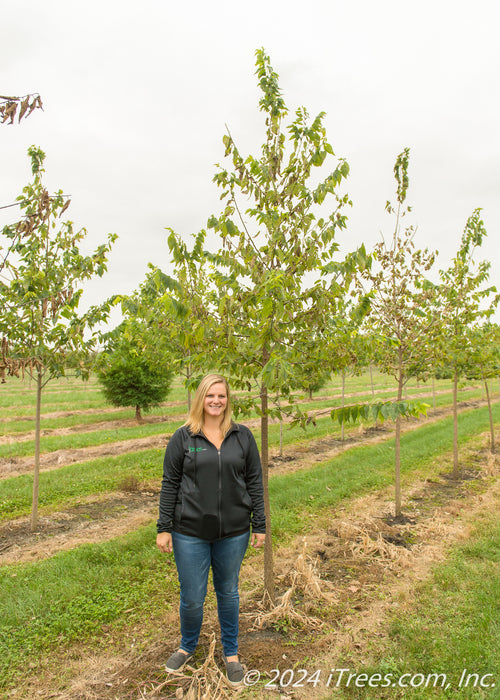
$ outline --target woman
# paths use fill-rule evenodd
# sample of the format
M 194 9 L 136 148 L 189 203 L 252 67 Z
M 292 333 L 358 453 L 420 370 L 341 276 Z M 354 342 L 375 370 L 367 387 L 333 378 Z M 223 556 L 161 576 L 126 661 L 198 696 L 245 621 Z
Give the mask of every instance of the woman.
M 248 427 L 232 422 L 229 386 L 225 378 L 217 374 L 208 374 L 197 388 L 187 421 L 170 439 L 165 454 L 158 524 L 157 546 L 164 553 L 174 552 L 180 585 L 180 615 L 181 641 L 179 649 L 167 660 L 166 671 L 179 671 L 193 655 L 197 645 L 203 617 L 203 608 L 210 566 L 212 571 L 227 677 L 232 686 L 239 685 L 243 679 L 243 669 L 238 658 L 238 632 L 239 604 L 238 581 L 241 564 L 250 539 L 253 547 L 261 547 L 265 539 L 265 522 L 261 463 L 255 439 Z

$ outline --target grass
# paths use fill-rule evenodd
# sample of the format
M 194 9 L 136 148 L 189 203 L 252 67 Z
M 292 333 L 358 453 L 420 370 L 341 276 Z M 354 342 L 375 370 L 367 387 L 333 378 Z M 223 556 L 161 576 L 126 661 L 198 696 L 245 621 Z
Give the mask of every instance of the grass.
M 164 560 L 154 547 L 154 527 L 150 525 L 126 536 L 102 544 L 86 545 L 37 563 L 2 567 L 0 571 L 0 681 L 6 688 L 22 676 L 28 660 L 35 664 L 60 645 L 70 645 L 77 640 L 97 644 L 102 635 L 103 624 L 116 628 L 157 613 L 159 606 L 165 604 L 165 593 L 175 588 L 173 569 L 165 575 Z M 312 518 L 318 518 L 329 509 L 347 499 L 393 483 L 394 440 L 390 439 L 383 443 L 353 448 L 326 462 L 309 469 L 282 476 L 271 475 L 270 484 L 274 530 L 277 545 L 302 531 L 307 531 Z M 117 489 L 128 475 L 159 485 L 163 450 L 148 450 L 140 453 L 123 455 L 76 464 L 41 474 L 40 505 L 45 512 L 88 496 Z M 408 477 L 417 472 L 442 470 L 442 456 L 451 449 L 451 417 L 402 435 L 402 471 Z M 0 481 L 0 510 L 7 519 L 28 513 L 31 499 L 31 475 Z M 459 416 L 461 445 L 487 428 L 487 410 L 483 408 L 465 412 Z M 496 539 L 491 546 L 485 543 L 466 554 L 471 561 L 491 557 L 499 548 Z M 376 668 L 406 669 L 396 652 L 381 659 Z M 398 627 L 396 619 L 391 634 L 395 646 L 410 633 Z M 445 579 L 437 579 L 438 590 L 453 590 L 454 581 L 451 577 L 449 585 Z M 284 432 L 290 442 L 305 438 L 301 430 Z M 415 635 L 413 644 L 417 654 L 419 640 L 425 642 L 425 633 Z M 476 580 L 483 580 L 492 573 L 489 563 Z M 272 442 L 276 444 L 278 426 L 272 426 Z M 494 406 L 496 422 L 500 420 L 500 404 Z M 464 573 L 465 569 L 457 569 L 457 581 Z M 440 636 L 437 615 L 435 634 Z M 333 425 L 325 419 L 324 427 Z
M 302 528 L 302 522 L 315 513 L 318 508 L 332 507 L 342 500 L 390 485 L 394 482 L 394 438 L 380 443 L 352 448 L 332 459 L 313 468 L 270 478 L 269 490 L 273 514 L 273 531 L 279 536 L 296 534 Z M 415 431 L 403 433 L 401 440 L 401 472 L 404 477 L 417 469 L 429 472 L 441 470 L 441 462 L 438 458 L 452 450 L 452 417 L 422 427 Z M 486 407 L 465 412 L 459 415 L 459 445 L 463 445 L 488 428 L 488 415 Z M 500 419 L 500 403 L 494 405 L 494 418 L 497 423 Z
M 67 389 L 50 392 L 46 387 L 42 395 L 42 411 L 48 412 L 74 409 L 77 404 L 79 409 L 101 407 L 107 406 L 104 398 L 97 386 L 77 386 L 70 384 Z M 2 405 L 4 409 L 10 409 L 10 413 L 16 415 L 20 411 L 34 413 L 36 400 L 35 389 L 21 386 L 17 386 L 17 391 L 5 392 L 2 387 Z
M 103 421 L 135 420 L 135 409 L 123 409 L 118 411 L 86 414 L 76 414 L 69 412 L 68 416 L 53 418 L 46 418 L 42 416 L 42 422 L 41 424 L 42 432 L 64 428 L 72 428 L 76 426 L 88 426 L 88 431 L 98 430 Z M 34 416 L 27 419 L 11 421 L 5 424 L 2 434 L 15 436 L 22 439 L 24 433 L 33 432 L 35 425 L 35 419 Z M 159 416 L 164 417 L 167 412 L 170 417 L 179 414 L 185 415 L 185 408 L 183 404 L 177 409 L 176 407 L 162 408 L 161 406 L 145 415 L 146 420 L 153 416 Z M 80 432 L 86 432 L 81 429 Z
M 99 383 L 94 377 L 85 383 L 75 377 L 69 377 L 51 381 L 44 389 L 42 399 L 42 412 L 46 413 L 73 409 L 77 406 L 79 410 L 86 408 L 106 408 L 107 405 L 101 392 Z M 20 416 L 20 411 L 29 412 L 26 419 L 35 413 L 35 399 L 34 384 L 27 379 L 9 378 L 7 384 L 1 386 L 0 391 L 2 407 L 1 416 Z M 368 398 L 372 398 L 369 373 L 347 378 L 345 390 L 346 394 L 357 393 L 364 393 Z M 383 392 L 381 396 L 389 390 L 395 390 L 394 380 L 389 376 L 374 371 L 374 392 Z M 340 396 L 342 388 L 338 378 L 334 377 L 328 384 L 315 394 L 315 400 L 322 397 Z M 185 403 L 187 394 L 179 377 L 174 382 L 167 398 L 168 402 L 179 401 Z M 411 382 L 408 387 L 408 393 L 423 393 L 432 391 L 431 383 L 419 383 Z M 437 390 L 451 391 L 451 383 L 447 380 L 436 380 L 435 385 Z M 475 385 L 468 382 L 465 386 L 470 387 Z
M 72 434 L 41 436 L 41 453 L 48 453 L 61 449 L 76 449 L 129 439 L 133 439 L 162 434 L 166 431 L 171 433 L 184 421 L 185 410 L 181 407 L 169 412 L 168 421 L 157 423 L 133 424 L 129 426 L 115 429 L 99 429 L 99 423 L 103 421 L 103 416 L 72 416 L 66 419 L 55 419 L 44 421 L 42 428 L 47 430 L 53 426 L 66 427 L 84 424 L 89 425 L 89 431 L 79 431 Z M 329 415 L 317 419 L 317 425 L 305 432 L 299 427 L 285 427 L 285 442 L 306 441 L 329 434 L 340 433 L 340 429 L 336 423 L 332 425 Z M 34 440 L 27 440 L 0 446 L 0 458 L 24 457 L 34 455 Z M 332 407 L 332 400 L 313 403 L 306 403 L 302 406 L 303 410 L 319 410 Z M 279 425 L 270 425 L 270 434 L 271 444 L 275 446 L 279 444 Z M 435 407 L 449 406 L 451 397 L 447 395 L 438 395 Z M 27 422 L 18 422 L 14 428 L 3 432 L 7 435 L 18 434 L 20 426 L 27 426 Z M 478 399 L 482 391 L 471 389 L 467 394 L 467 400 Z M 365 395 L 356 398 L 360 402 L 368 401 L 370 397 Z M 120 411 L 120 415 L 112 414 L 112 419 L 123 417 Z M 126 412 L 126 417 L 131 418 L 131 412 Z M 372 425 L 372 420 L 365 425 Z
M 152 449 L 140 452 L 97 459 L 82 463 L 77 463 L 40 474 L 40 486 L 39 505 L 41 514 L 55 508 L 67 506 L 73 501 L 89 496 L 117 490 L 127 477 L 133 476 L 141 482 L 155 480 L 159 484 L 161 478 L 163 449 Z M 31 495 L 33 479 L 31 473 L 0 481 L 0 519 L 11 519 L 26 515 L 30 512 Z
M 96 642 L 102 635 L 103 624 L 130 624 L 156 613 L 159 603 L 164 610 L 170 607 L 168 596 L 178 589 L 173 564 L 169 575 L 165 576 L 165 559 L 154 546 L 155 529 L 150 525 L 125 536 L 101 544 L 85 545 L 68 552 L 62 552 L 42 562 L 0 568 L 0 686 L 9 686 L 22 676 L 24 670 L 57 646 L 87 640 Z
M 455 698 L 472 699 L 500 697 L 500 599 L 500 524 L 496 513 L 483 512 L 476 522 L 475 528 L 467 543 L 453 547 L 446 562 L 435 568 L 430 579 L 418 587 L 409 605 L 391 616 L 384 641 L 372 654 L 372 663 L 362 671 L 370 676 L 376 673 L 384 675 L 390 673 L 396 682 L 405 674 L 421 674 L 426 680 L 433 674 L 442 674 L 434 688 L 434 679 L 425 687 L 421 678 L 415 677 L 414 684 L 421 686 L 404 690 L 398 687 L 359 690 L 345 689 L 335 697 L 353 697 L 371 700 L 382 698 L 403 698 L 410 694 L 416 700 L 427 698 Z
M 382 443 L 352 448 L 330 461 L 311 469 L 271 478 L 270 492 L 276 511 L 276 528 L 292 531 L 299 511 L 303 511 L 307 504 L 315 500 L 324 505 L 332 505 L 338 493 L 343 499 L 350 494 L 389 484 L 393 478 L 394 440 L 388 439 Z M 77 498 L 118 490 L 126 477 L 134 476 L 141 482 L 154 482 L 158 485 L 161 477 L 163 450 L 153 449 L 139 452 L 95 459 L 40 473 L 39 513 L 69 504 Z M 402 472 L 412 469 L 414 464 L 429 460 L 451 448 L 452 421 L 449 417 L 404 434 L 402 438 Z M 29 514 L 31 506 L 32 474 L 26 474 L 0 481 L 0 521 Z M 462 443 L 488 426 L 487 408 L 464 411 L 459 417 L 459 438 Z M 286 445 L 305 439 L 303 430 L 298 427 L 285 431 Z M 326 417 L 313 432 L 316 439 L 332 432 L 332 422 Z M 271 426 L 270 443 L 275 446 L 279 441 L 278 426 Z M 500 420 L 500 403 L 494 405 L 494 420 Z M 307 440 L 311 439 L 312 433 L 308 433 Z
M 133 439 L 172 432 L 185 421 L 180 419 L 175 421 L 137 425 L 133 425 L 124 428 L 97 430 L 82 433 L 78 432 L 73 434 L 41 437 L 41 453 L 47 453 L 62 449 L 76 449 L 104 444 L 111 442 L 118 442 L 122 440 Z M 34 455 L 34 440 L 0 445 L 0 457 L 22 457 Z
M 42 393 L 42 412 L 49 412 L 76 409 L 108 407 L 101 390 L 98 382 L 94 377 L 85 382 L 73 377 L 56 379 L 48 383 Z M 2 397 L 2 414 L 9 415 L 18 415 L 20 410 L 27 411 L 34 414 L 36 398 L 35 393 L 35 384 L 27 379 L 23 380 L 15 378 L 9 378 L 6 384 L 0 387 L 0 393 Z M 179 378 L 173 382 L 167 401 L 186 401 L 186 393 Z M 6 413 L 5 409 L 10 409 Z
M 98 644 L 104 625 L 119 627 L 145 617 L 150 609 L 155 615 L 159 605 L 165 606 L 165 592 L 173 591 L 176 584 L 169 571 L 166 580 L 164 560 L 154 547 L 154 527 L 150 525 L 126 536 L 102 544 L 86 545 L 39 562 L 0 568 L 0 684 L 10 685 L 21 676 L 28 663 L 44 658 L 59 645 L 70 645 L 77 640 Z M 311 521 L 346 499 L 393 482 L 394 440 L 388 439 L 382 443 L 352 448 L 333 459 L 309 469 L 269 478 L 276 545 L 307 529 Z M 48 513 L 96 495 L 117 490 L 128 476 L 159 488 L 163 450 L 156 449 L 91 460 L 40 474 L 40 514 Z M 447 418 L 403 435 L 402 470 L 407 479 L 418 471 L 441 469 L 441 456 L 451 449 L 451 419 Z M 51 383 L 44 393 L 44 411 L 105 407 L 105 403 L 96 382 L 84 384 L 72 379 Z M 136 426 L 111 432 L 99 430 L 68 436 L 48 436 L 43 438 L 43 450 L 85 446 L 173 431 L 180 422 Z M 28 474 L 0 481 L 0 518 L 5 520 L 29 514 L 31 505 L 32 475 Z M 1 388 L 2 404 L 1 415 L 6 417 L 33 412 L 34 392 L 20 382 L 10 382 Z M 299 428 L 285 428 L 285 445 L 304 443 L 328 435 L 337 437 L 341 430 L 326 416 L 305 433 Z M 460 440 L 462 445 L 487 428 L 487 411 L 483 408 L 464 412 L 460 417 Z M 43 421 L 42 428 L 69 427 L 86 423 L 89 427 L 109 416 L 100 413 L 86 416 L 79 415 Z M 304 405 L 313 410 L 332 406 L 331 396 L 340 394 L 340 383 L 335 380 Z M 369 376 L 348 378 L 346 393 L 359 393 L 346 401 L 371 400 Z M 394 646 L 411 635 L 395 621 L 391 633 Z M 168 401 L 185 401 L 185 390 L 176 381 Z M 377 390 L 394 387 L 391 378 L 376 374 L 374 378 Z M 425 641 L 425 632 L 419 632 L 408 643 L 417 655 L 420 642 Z M 270 446 L 279 445 L 279 425 L 271 425 Z M 16 421 L 13 432 L 33 428 L 32 421 Z M 437 394 L 437 407 L 450 405 L 450 394 Z M 472 386 L 461 397 L 469 399 L 479 397 L 482 391 Z M 385 663 L 404 669 L 395 650 Z M 431 392 L 431 386 L 408 387 L 409 394 Z M 449 584 L 443 579 L 434 585 L 451 590 L 455 582 L 450 573 Z M 27 441 L 17 454 L 31 455 L 33 446 Z M 113 419 L 134 415 L 132 410 L 110 414 Z M 438 382 L 436 390 L 450 390 L 449 382 Z M 5 446 L 4 455 L 14 455 L 13 444 Z M 184 408 L 169 410 L 169 416 L 184 413 Z M 486 567 L 480 574 L 485 581 L 492 571 Z M 496 544 L 481 555 L 491 557 Z M 496 422 L 500 417 L 499 404 L 494 407 Z M 457 581 L 467 570 L 457 569 Z M 483 635 L 491 629 L 483 626 Z M 439 637 L 437 621 L 435 635 Z
M 99 430 L 99 423 L 105 421 L 134 420 L 136 411 L 132 408 L 106 412 L 104 405 L 103 412 L 86 414 L 69 412 L 66 416 L 62 415 L 55 418 L 46 417 L 42 414 L 42 431 L 81 426 L 89 426 L 89 431 Z M 16 416 L 16 420 L 7 422 L 3 425 L 2 434 L 23 437 L 23 433 L 34 431 L 34 415 L 23 417 Z M 331 408 L 339 402 L 333 399 L 340 397 L 334 395 L 324 399 L 319 396 L 313 401 L 306 401 L 300 405 L 303 410 L 314 411 Z M 157 416 L 164 416 L 167 411 L 169 417 L 184 417 L 186 413 L 186 404 L 182 403 L 178 406 L 170 406 L 166 410 L 163 404 L 146 414 L 146 425 L 148 417 Z M 482 397 L 482 390 L 471 386 L 465 388 L 460 396 L 461 400 L 473 400 Z M 355 396 L 348 398 L 346 402 L 368 402 L 372 400 L 371 393 L 361 392 Z M 451 393 L 436 395 L 436 408 L 451 404 Z M 412 395 L 421 395 L 428 392 L 428 387 L 422 387 L 410 391 Z M 16 411 L 2 409 L 2 416 L 7 417 L 15 415 Z M 379 397 L 388 400 L 393 396 L 391 392 Z M 433 400 L 428 396 L 425 401 L 430 405 Z M 254 417 L 258 414 L 254 413 L 245 418 Z M 54 408 L 58 408 L 59 404 L 55 404 Z

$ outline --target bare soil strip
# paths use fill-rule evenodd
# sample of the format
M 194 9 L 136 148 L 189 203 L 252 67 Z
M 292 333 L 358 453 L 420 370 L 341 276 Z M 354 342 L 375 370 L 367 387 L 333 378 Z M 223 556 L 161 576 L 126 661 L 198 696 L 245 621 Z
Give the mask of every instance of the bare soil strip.
M 327 606 L 297 590 L 293 604 L 305 614 L 322 619 L 324 627 L 319 633 L 310 626 L 278 625 L 255 629 L 262 592 L 262 554 L 245 559 L 241 580 L 242 611 L 239 654 L 248 669 L 259 671 L 264 682 L 272 679 L 271 669 L 279 669 L 280 674 L 288 669 L 305 668 L 309 674 L 319 671 L 320 683 L 315 688 L 307 684 L 295 689 L 261 689 L 261 696 L 323 699 L 332 696 L 326 684 L 330 668 L 339 668 L 343 657 L 354 654 L 358 670 L 368 661 L 373 643 L 382 644 L 387 617 L 395 605 L 403 607 L 411 601 L 417 584 L 428 577 L 432 566 L 446 558 L 450 545 L 468 538 L 472 519 L 485 508 L 493 512 L 500 507 L 500 482 L 498 466 L 485 450 L 478 451 L 463 454 L 468 467 L 465 480 L 453 481 L 444 473 L 440 478 L 414 484 L 404 504 L 405 520 L 397 523 L 391 518 L 392 496 L 389 489 L 353 500 L 346 506 L 334 509 L 326 522 L 313 521 L 307 538 L 296 538 L 290 545 L 275 552 L 275 576 L 279 593 L 286 591 L 299 554 L 306 548 L 312 572 L 332 594 L 334 602 Z M 165 675 L 163 663 L 178 642 L 178 617 L 175 604 L 172 610 L 122 633 L 108 632 L 106 649 L 93 650 L 81 645 L 52 658 L 43 668 L 31 673 L 9 696 L 18 700 L 33 697 L 62 700 L 164 700 L 182 697 L 192 682 L 191 672 L 174 677 Z M 212 634 L 217 628 L 214 598 L 209 595 L 200 645 L 193 662 L 193 667 L 199 667 L 205 659 Z M 222 668 L 221 655 L 217 650 L 214 663 Z M 65 670 L 65 681 L 61 680 L 61 668 Z M 166 567 L 173 565 L 167 557 Z
M 56 436 L 63 436 L 72 435 L 80 433 L 90 433 L 107 430 L 111 431 L 123 428 L 136 428 L 143 424 L 152 424 L 163 423 L 175 420 L 173 417 L 167 415 L 163 416 L 151 416 L 146 419 L 142 423 L 138 423 L 134 418 L 130 418 L 117 420 L 101 421 L 87 425 L 83 423 L 73 426 L 54 429 L 41 429 L 41 437 Z M 27 433 L 5 435 L 0 437 L 0 445 L 27 442 L 35 439 L 35 431 L 31 431 Z
M 37 533 L 30 533 L 30 522 L 27 517 L 14 520 L 0 527 L 0 565 L 12 564 L 32 561 L 49 557 L 60 551 L 72 549 L 83 544 L 103 542 L 131 531 L 152 521 L 157 516 L 159 493 L 145 491 L 107 494 L 101 497 L 82 498 L 79 504 L 71 507 L 63 512 L 58 512 L 45 517 L 40 517 Z
M 83 462 L 100 457 L 113 456 L 157 448 L 165 448 L 168 441 L 169 435 L 157 435 L 92 446 L 82 448 L 58 450 L 40 455 L 40 471 L 48 471 L 79 462 Z M 0 459 L 0 478 L 8 478 L 28 473 L 33 470 L 34 460 L 33 456 L 10 459 Z

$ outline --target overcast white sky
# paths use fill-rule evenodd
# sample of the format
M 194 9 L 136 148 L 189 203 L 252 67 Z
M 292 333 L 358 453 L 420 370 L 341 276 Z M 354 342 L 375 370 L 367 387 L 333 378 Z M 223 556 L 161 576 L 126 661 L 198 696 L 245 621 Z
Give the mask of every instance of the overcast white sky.
M 364 243 L 370 248 L 393 224 L 383 208 L 387 199 L 394 199 L 393 164 L 398 153 L 406 146 L 411 147 L 409 202 L 412 206 L 418 245 L 439 250 L 439 268 L 447 267 L 458 246 L 466 220 L 475 207 L 482 207 L 488 236 L 477 258 L 492 261 L 491 282 L 498 284 L 500 268 L 500 53 L 499 49 L 500 3 L 496 0 L 376 0 L 273 0 L 233 1 L 110 0 L 19 0 L 1 3 L 0 94 L 19 95 L 39 91 L 45 107 L 16 126 L 0 125 L 0 205 L 11 204 L 31 177 L 26 149 L 34 143 L 46 152 L 47 185 L 73 196 L 67 217 L 88 229 L 88 249 L 102 243 L 109 231 L 120 235 L 111 254 L 108 275 L 88 286 L 86 303 L 95 303 L 114 293 L 129 293 L 143 281 L 149 261 L 166 270 L 170 267 L 165 228 L 170 226 L 185 237 L 205 226 L 209 215 L 220 211 L 219 193 L 212 180 L 224 151 L 221 140 L 227 123 L 241 152 L 257 154 L 264 137 L 255 73 L 255 50 L 262 45 L 270 56 L 292 118 L 296 108 L 305 105 L 312 117 L 325 110 L 327 134 L 336 154 L 346 158 L 352 170 L 346 188 L 354 204 L 347 229 L 338 239 L 345 251 Z M 0 212 L 0 226 L 16 215 L 13 209 Z

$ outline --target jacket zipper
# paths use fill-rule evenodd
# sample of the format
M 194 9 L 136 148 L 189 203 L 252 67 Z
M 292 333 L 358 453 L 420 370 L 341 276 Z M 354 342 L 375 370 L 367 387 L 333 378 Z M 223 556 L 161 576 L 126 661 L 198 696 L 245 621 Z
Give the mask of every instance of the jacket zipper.
M 219 528 L 219 538 L 222 538 L 222 470 L 221 453 L 222 443 L 221 448 L 217 449 L 218 457 L 218 506 Z M 209 444 L 213 444 L 205 438 Z M 196 459 L 196 452 L 195 454 L 195 461 Z M 225 437 L 223 441 L 224 443 Z
M 218 505 L 219 527 L 219 538 L 223 537 L 222 536 L 222 473 L 221 456 L 221 452 L 219 448 L 217 451 L 218 452 L 219 474 L 219 480 Z

